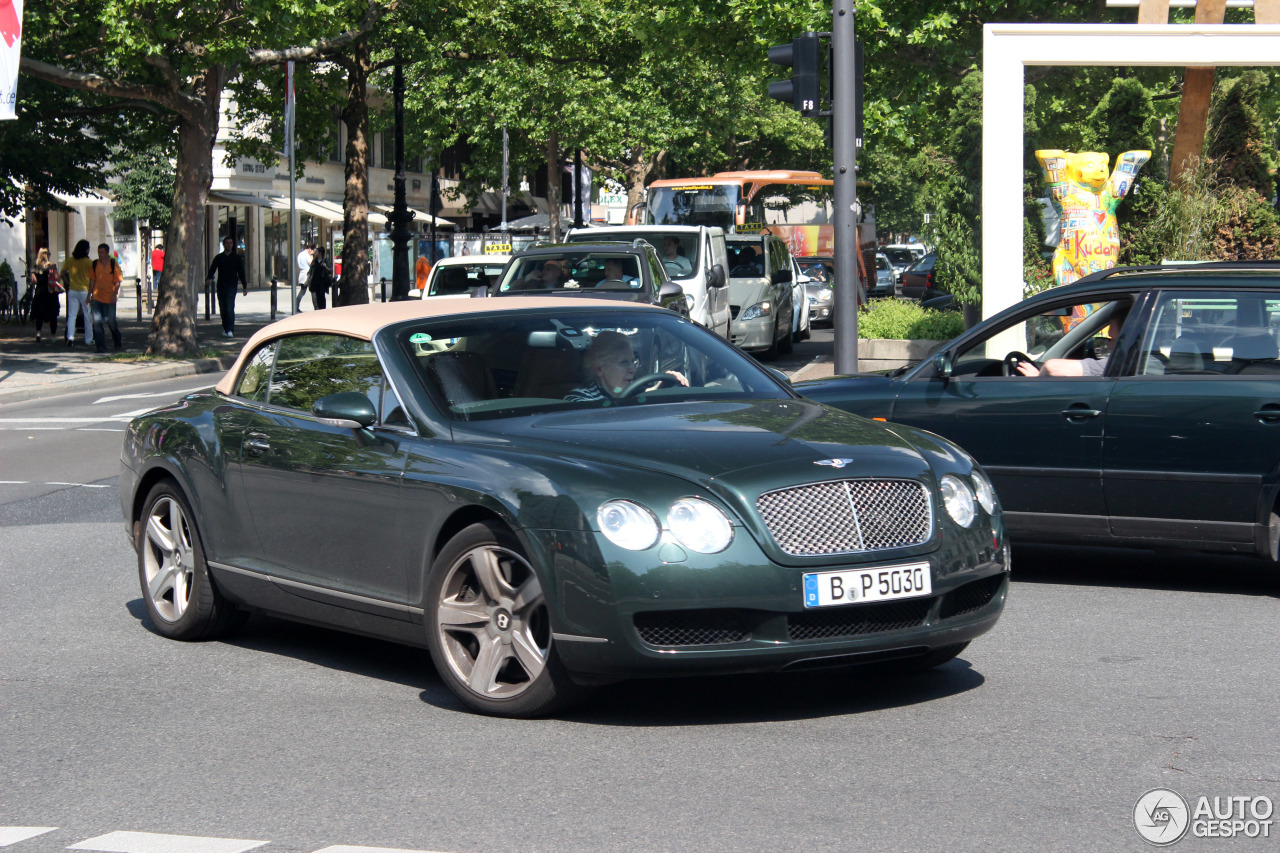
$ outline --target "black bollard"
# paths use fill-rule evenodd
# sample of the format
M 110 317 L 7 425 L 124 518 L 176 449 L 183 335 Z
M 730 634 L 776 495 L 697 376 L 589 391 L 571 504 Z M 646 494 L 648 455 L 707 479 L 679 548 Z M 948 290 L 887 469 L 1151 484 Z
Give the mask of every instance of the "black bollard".
M 277 292 L 278 282 L 277 278 L 273 276 L 271 280 L 270 301 L 270 317 L 273 322 L 275 321 L 277 312 Z

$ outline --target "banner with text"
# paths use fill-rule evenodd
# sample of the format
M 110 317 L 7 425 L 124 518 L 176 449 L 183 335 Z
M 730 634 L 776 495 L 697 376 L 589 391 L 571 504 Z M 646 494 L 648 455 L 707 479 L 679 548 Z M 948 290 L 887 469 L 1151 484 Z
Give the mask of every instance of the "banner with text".
M 16 92 L 20 58 L 23 5 L 23 0 L 0 0 L 0 120 L 16 118 Z

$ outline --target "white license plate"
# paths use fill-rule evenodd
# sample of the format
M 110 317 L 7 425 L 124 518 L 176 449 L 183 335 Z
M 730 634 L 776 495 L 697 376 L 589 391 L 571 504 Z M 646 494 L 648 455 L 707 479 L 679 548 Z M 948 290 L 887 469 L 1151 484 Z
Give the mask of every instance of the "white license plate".
M 860 570 L 849 570 L 803 574 L 804 604 L 806 608 L 833 606 L 918 597 L 931 594 L 931 572 L 928 562 L 917 563 Z

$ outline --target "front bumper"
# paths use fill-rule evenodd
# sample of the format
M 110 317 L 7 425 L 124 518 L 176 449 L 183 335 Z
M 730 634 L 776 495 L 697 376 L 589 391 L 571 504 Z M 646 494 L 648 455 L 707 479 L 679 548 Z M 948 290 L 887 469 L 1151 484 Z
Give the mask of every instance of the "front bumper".
M 720 555 L 688 554 L 670 541 L 655 547 L 653 556 L 621 551 L 590 534 L 570 534 L 560 531 L 529 531 L 539 539 L 536 549 L 550 559 L 556 646 L 564 666 L 580 680 L 764 671 L 868 663 L 886 659 L 918 657 L 940 647 L 967 642 L 993 628 L 1003 608 L 1009 582 L 1006 550 L 978 537 L 967 543 L 950 543 L 927 553 L 900 553 L 886 559 L 797 567 L 770 562 L 744 532 Z M 928 596 L 806 610 L 802 597 L 803 574 L 841 568 L 869 569 L 923 561 L 930 563 L 932 591 Z M 677 562 L 653 561 L 659 554 Z
M 831 320 L 833 302 L 820 302 L 809 299 L 811 323 Z
M 749 351 L 765 350 L 773 345 L 774 321 L 773 315 L 749 320 L 733 320 L 731 326 L 731 342 L 742 350 Z

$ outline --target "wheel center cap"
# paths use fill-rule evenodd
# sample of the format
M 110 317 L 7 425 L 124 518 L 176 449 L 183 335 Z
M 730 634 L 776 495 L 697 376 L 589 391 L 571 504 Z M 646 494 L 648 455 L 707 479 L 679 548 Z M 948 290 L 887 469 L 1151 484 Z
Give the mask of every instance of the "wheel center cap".
M 512 614 L 504 608 L 499 608 L 494 613 L 492 620 L 494 625 L 500 632 L 505 633 L 511 629 L 513 622 Z

